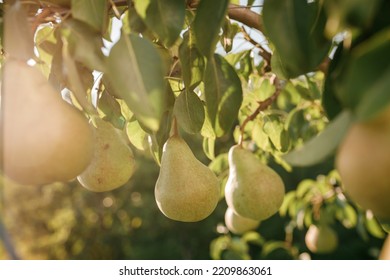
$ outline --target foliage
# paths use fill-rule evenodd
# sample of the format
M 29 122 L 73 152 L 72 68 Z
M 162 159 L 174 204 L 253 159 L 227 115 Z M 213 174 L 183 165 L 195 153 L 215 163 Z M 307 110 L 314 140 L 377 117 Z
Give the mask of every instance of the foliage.
M 356 250 L 351 254 L 342 243 L 335 255 L 319 256 L 312 253 L 311 258 L 376 258 L 379 253 L 370 249 L 379 248 L 386 233 L 371 212 L 364 210 L 348 199 L 333 164 L 333 158 L 349 127 L 356 121 L 369 119 L 390 105 L 389 85 L 390 77 L 390 33 L 389 0 L 334 1 L 278 0 L 240 1 L 241 5 L 253 6 L 253 10 L 241 8 L 231 1 L 138 0 L 130 1 L 81 0 L 57 1 L 21 1 L 13 5 L 2 4 L 1 12 L 13 13 L 13 22 L 3 28 L 17 30 L 19 36 L 8 43 L 2 40 L 4 57 L 30 58 L 34 46 L 34 58 L 42 71 L 56 89 L 68 94 L 68 101 L 88 115 L 96 109 L 100 117 L 124 131 L 139 160 L 140 168 L 124 188 L 102 194 L 87 193 L 75 182 L 26 189 L 16 186 L 3 186 L 5 201 L 5 220 L 18 245 L 23 243 L 20 255 L 29 258 L 207 258 L 205 252 L 198 252 L 199 241 L 203 250 L 210 241 L 210 255 L 212 259 L 307 258 L 303 235 L 309 226 L 324 221 L 337 229 L 340 239 L 354 241 Z M 175 117 L 182 135 L 190 142 L 198 159 L 206 163 L 218 175 L 222 191 L 228 174 L 227 152 L 232 145 L 239 143 L 277 171 L 283 178 L 288 192 L 279 214 L 261 223 L 259 229 L 240 236 L 229 234 L 223 224 L 223 212 L 226 207 L 222 199 L 215 213 L 208 219 L 199 223 L 186 225 L 165 220 L 158 212 L 153 197 L 153 189 L 163 149 Z M 23 232 L 18 234 L 20 222 L 28 224 Z M 175 234 L 178 230 L 180 234 L 178 246 Z M 32 24 L 27 29 L 27 16 Z

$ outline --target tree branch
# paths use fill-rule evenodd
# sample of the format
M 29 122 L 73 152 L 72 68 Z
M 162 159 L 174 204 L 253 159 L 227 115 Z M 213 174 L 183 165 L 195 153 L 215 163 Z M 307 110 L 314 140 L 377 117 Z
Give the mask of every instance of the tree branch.
M 279 79 L 278 79 L 275 74 L 274 78 L 273 83 L 275 86 L 275 92 L 269 97 L 263 101 L 258 102 L 259 104 L 255 111 L 244 120 L 240 127 L 241 136 L 240 138 L 242 139 L 244 134 L 245 128 L 247 124 L 248 123 L 256 118 L 259 113 L 265 110 L 274 103 L 279 95 L 283 88 L 283 87 Z
M 243 26 L 241 29 L 245 39 L 256 47 L 260 49 L 259 55 L 267 62 L 268 66 L 272 65 L 271 64 L 271 58 L 272 54 L 265 49 L 264 49 L 262 45 L 254 40 L 249 34 Z
M 247 26 L 258 30 L 263 33 L 264 33 L 264 29 L 262 20 L 261 16 L 257 13 L 251 10 L 247 7 L 243 7 L 238 5 L 233 4 L 229 4 L 228 11 L 228 17 L 232 19 L 240 22 Z
M 253 11 L 248 7 L 246 7 L 234 4 L 229 4 L 228 9 L 228 15 L 230 19 L 238 21 L 249 27 L 254 28 L 258 30 L 263 33 L 264 33 L 263 23 L 260 15 L 257 13 Z M 196 8 L 199 4 L 200 0 L 187 0 L 187 3 L 188 7 L 192 8 Z

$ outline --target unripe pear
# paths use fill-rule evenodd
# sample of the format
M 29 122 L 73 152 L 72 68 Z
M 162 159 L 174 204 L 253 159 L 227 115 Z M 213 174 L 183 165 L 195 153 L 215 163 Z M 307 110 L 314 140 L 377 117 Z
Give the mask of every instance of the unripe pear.
M 163 148 L 160 171 L 155 187 L 155 197 L 158 207 L 164 215 L 173 220 L 185 222 L 194 222 L 202 220 L 209 216 L 215 209 L 219 200 L 220 194 L 219 182 L 215 174 L 206 166 L 198 160 L 196 158 L 189 147 L 183 139 L 177 135 L 173 135 L 168 139 Z
M 225 190 L 225 198 L 228 205 L 238 215 L 255 220 L 264 220 L 275 214 L 279 209 L 284 199 L 285 189 L 283 181 L 277 173 L 259 160 L 254 154 L 238 145 L 234 145 L 229 152 L 229 175 Z
M 337 234 L 330 226 L 326 225 L 316 225 L 312 224 L 306 233 L 305 238 L 305 243 L 307 247 L 311 252 L 320 254 L 324 254 L 333 252 L 337 248 L 338 244 L 338 238 Z
M 225 218 L 225 224 L 228 229 L 233 233 L 238 234 L 242 234 L 248 231 L 256 229 L 259 225 L 260 221 L 250 219 L 237 215 L 232 209 L 228 207 L 225 213 L 224 220 Z
M 93 121 L 96 127 L 94 127 L 94 154 L 90 164 L 83 173 L 78 176 L 77 178 L 81 185 L 91 191 L 100 192 L 109 191 L 117 188 L 125 184 L 133 174 L 135 169 L 135 162 L 132 150 L 125 141 L 122 134 L 110 123 L 98 118 L 94 118 Z
M 85 117 L 76 109 L 64 101 L 36 67 L 29 66 L 23 61 L 8 59 L 3 66 L 2 123 L 3 127 L 2 134 L 3 172 L 10 178 L 22 184 L 40 185 L 60 181 L 68 181 L 73 179 L 85 169 L 91 160 L 93 152 L 93 133 Z
M 336 167 L 339 173 L 346 192 L 353 200 L 365 209 L 370 209 L 377 217 L 385 219 L 390 219 L 390 122 L 390 108 L 387 108 L 375 118 L 368 121 L 356 123 L 349 130 L 338 151 L 336 159 Z

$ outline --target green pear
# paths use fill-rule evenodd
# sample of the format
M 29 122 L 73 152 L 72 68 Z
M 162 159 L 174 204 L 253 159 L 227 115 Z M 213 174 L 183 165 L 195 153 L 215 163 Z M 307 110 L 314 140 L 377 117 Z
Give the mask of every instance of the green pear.
M 233 209 L 235 213 L 241 216 L 255 220 L 264 220 L 275 214 L 278 210 L 283 202 L 285 191 L 284 183 L 277 173 L 259 160 L 255 155 L 238 145 L 234 145 L 229 151 L 229 176 L 225 188 L 225 198 L 229 207 Z
M 312 224 L 306 233 L 305 238 L 305 243 L 307 247 L 311 252 L 321 254 L 331 253 L 331 252 L 335 251 L 338 245 L 338 236 L 336 232 L 328 225 L 324 224 L 325 225 L 316 225 Z
M 390 107 L 380 113 L 374 118 L 368 121 L 353 124 L 339 148 L 336 158 L 336 167 L 339 173 L 346 192 L 350 197 L 353 200 L 365 209 L 370 209 L 377 217 L 385 219 L 390 219 L 390 119 Z
M 248 231 L 256 229 L 260 224 L 260 221 L 246 218 L 238 215 L 232 209 L 228 207 L 225 213 L 224 220 L 225 218 L 225 224 L 228 229 L 233 233 L 238 234 L 242 234 Z
M 133 174 L 135 170 L 135 161 L 132 150 L 127 144 L 119 130 L 118 130 L 110 123 L 98 118 L 93 118 L 92 120 L 96 126 L 94 130 L 94 140 L 95 144 L 94 154 L 91 162 L 84 172 L 80 174 L 77 178 L 81 185 L 91 191 L 100 192 L 109 191 L 117 188 L 125 184 Z
M 2 111 L 2 140 L 3 171 L 10 178 L 22 184 L 40 185 L 60 181 L 68 181 L 73 179 L 87 167 L 91 160 L 93 152 L 93 132 L 86 118 L 76 109 L 62 99 L 60 93 L 55 90 L 37 68 L 27 65 L 24 61 L 8 59 L 3 66 Z
M 188 222 L 194 222 L 202 220 L 209 216 L 215 209 L 219 200 L 220 194 L 219 182 L 215 174 L 205 165 L 195 158 L 191 150 L 184 140 L 177 135 L 173 135 L 168 139 L 163 148 L 160 171 L 155 187 L 155 198 L 158 206 L 162 213 L 169 218 L 177 221 Z

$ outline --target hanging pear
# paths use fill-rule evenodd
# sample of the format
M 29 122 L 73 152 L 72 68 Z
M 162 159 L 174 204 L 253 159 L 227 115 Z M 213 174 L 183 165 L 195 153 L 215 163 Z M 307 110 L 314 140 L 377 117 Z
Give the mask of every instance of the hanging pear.
M 336 232 L 328 225 L 324 224 L 316 225 L 312 224 L 306 233 L 305 238 L 305 243 L 307 247 L 311 252 L 321 254 L 331 253 L 331 252 L 335 251 L 338 245 L 338 236 Z
M 93 118 L 91 122 L 94 122 L 94 136 L 95 148 L 93 157 L 91 162 L 84 172 L 77 177 L 82 186 L 92 191 L 99 192 L 109 191 L 117 188 L 125 184 L 133 174 L 135 169 L 135 162 L 132 150 L 127 144 L 119 131 L 110 123 L 98 118 Z
M 202 220 L 209 216 L 215 209 L 219 200 L 220 192 L 218 179 L 214 173 L 206 166 L 195 158 L 191 150 L 184 140 L 177 135 L 172 135 L 164 145 L 159 176 L 155 186 L 155 198 L 158 206 L 164 215 L 173 220 L 185 222 L 194 222 Z
M 388 234 L 382 246 L 378 259 L 381 260 L 390 260 L 390 234 Z
M 285 192 L 284 183 L 277 173 L 259 160 L 255 155 L 238 145 L 234 145 L 229 152 L 229 176 L 225 188 L 225 198 L 228 205 L 238 215 L 255 220 L 264 220 L 275 214 L 280 207 L 283 201 Z
M 256 229 L 260 224 L 260 221 L 246 218 L 236 214 L 232 209 L 228 207 L 225 213 L 224 220 L 225 218 L 225 224 L 228 229 L 233 233 L 238 234 L 242 234 L 248 231 Z
M 374 118 L 363 122 L 358 122 L 352 125 L 345 138 L 341 144 L 336 157 L 336 167 L 340 174 L 344 188 L 350 197 L 363 208 L 372 210 L 375 215 L 379 218 L 386 219 L 390 219 L 390 178 L 389 174 L 390 170 L 390 107 L 387 107 Z
M 85 169 L 91 160 L 93 152 L 93 146 L 92 131 L 85 117 L 76 109 L 62 100 L 60 93 L 56 92 L 37 68 L 27 65 L 24 61 L 10 59 L 5 62 L 3 68 L 2 113 L 2 137 L 3 171 L 10 178 L 22 184 L 40 185 L 60 181 L 67 181 L 73 179 Z

